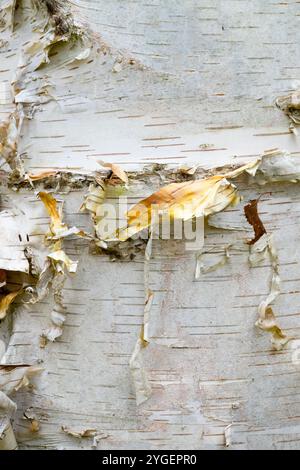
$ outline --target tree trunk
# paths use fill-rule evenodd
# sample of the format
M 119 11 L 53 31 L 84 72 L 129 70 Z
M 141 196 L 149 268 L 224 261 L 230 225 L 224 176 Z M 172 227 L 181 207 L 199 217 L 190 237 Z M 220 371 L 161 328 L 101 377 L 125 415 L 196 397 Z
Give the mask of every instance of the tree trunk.
M 299 189 L 299 136 L 286 115 L 274 105 L 276 98 L 298 88 L 300 3 L 289 0 L 285 2 L 184 0 L 112 1 L 0 0 L 0 81 L 1 221 L 0 272 L 7 273 L 6 287 L 12 293 L 20 290 L 0 324 L 0 340 L 4 343 L 2 365 L 22 365 L 22 372 L 10 379 L 12 387 L 5 389 L 1 374 L 13 374 L 6 366 L 0 372 L 0 391 L 18 406 L 15 414 L 0 402 L 0 439 L 14 449 L 16 440 L 20 449 L 146 449 L 298 449 L 300 434 L 298 335 L 299 331 Z M 106 250 L 95 243 L 91 211 L 80 209 L 90 186 L 102 180 L 110 186 L 106 198 L 116 206 L 118 194 L 128 198 L 130 206 L 168 184 L 189 181 L 225 173 L 264 156 L 276 162 L 250 175 L 244 172 L 232 181 L 244 200 L 206 218 L 203 250 L 187 249 L 186 240 L 153 239 L 150 260 L 144 257 L 144 245 L 127 241 L 119 249 Z M 66 276 L 58 299 L 50 282 L 48 294 L 33 303 L 29 286 L 35 286 L 47 261 L 51 244 L 49 215 L 37 192 L 52 193 L 58 202 L 63 201 L 63 223 L 94 236 L 77 236 L 76 232 L 58 242 L 70 259 L 78 261 L 77 273 Z M 263 238 L 252 244 L 254 223 L 245 218 L 244 205 L 258 198 L 258 215 L 269 238 L 260 262 L 251 263 Z M 271 292 L 276 328 L 258 324 L 259 308 Z M 128 186 L 113 184 L 110 169 L 99 165 L 98 161 L 116 164 L 129 174 Z M 28 366 L 43 368 L 32 383 L 22 381 Z M 147 340 L 144 344 L 139 335 L 147 314 Z M 145 288 L 154 297 L 145 314 Z M 48 338 L 59 333 L 53 342 Z

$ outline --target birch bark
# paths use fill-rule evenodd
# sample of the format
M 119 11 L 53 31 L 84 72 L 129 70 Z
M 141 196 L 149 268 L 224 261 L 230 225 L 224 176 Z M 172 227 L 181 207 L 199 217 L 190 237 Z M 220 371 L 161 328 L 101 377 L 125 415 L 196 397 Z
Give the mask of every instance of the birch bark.
M 63 241 L 68 256 L 79 261 L 76 275 L 68 277 L 62 291 L 66 315 L 62 337 L 41 349 L 40 336 L 49 326 L 54 300 L 50 294 L 34 305 L 17 299 L 0 326 L 0 337 L 6 348 L 1 364 L 39 364 L 44 370 L 27 389 L 9 394 L 18 409 L 11 421 L 10 442 L 22 449 L 64 449 L 81 448 L 218 449 L 227 446 L 232 449 L 298 449 L 300 432 L 298 337 L 299 333 L 299 187 L 293 182 L 261 184 L 242 175 L 235 181 L 245 202 L 213 217 L 205 230 L 205 257 L 218 260 L 227 245 L 231 245 L 228 261 L 194 279 L 195 253 L 186 251 L 184 241 L 154 240 L 149 265 L 149 287 L 154 294 L 148 330 L 149 346 L 143 350 L 143 362 L 152 393 L 149 399 L 137 407 L 129 363 L 144 319 L 144 254 L 139 252 L 133 260 L 111 260 L 109 256 L 94 254 L 89 240 L 72 236 Z M 169 182 L 183 178 L 173 171 L 180 166 L 197 167 L 196 178 L 253 160 L 265 151 L 276 148 L 288 151 L 295 158 L 300 158 L 299 138 L 289 130 L 289 120 L 274 104 L 276 98 L 299 88 L 299 2 L 229 0 L 223 1 L 123 0 L 77 0 L 70 2 L 18 0 L 0 0 L 0 74 L 1 226 L 0 269 L 28 274 L 28 261 L 23 248 L 33 249 L 41 268 L 48 253 L 43 240 L 49 229 L 49 216 L 36 196 L 37 190 L 53 190 L 57 199 L 64 201 L 64 222 L 90 233 L 94 230 L 89 213 L 79 211 L 95 170 L 100 170 L 98 160 L 119 165 L 130 174 L 128 194 L 133 204 Z M 273 351 L 268 334 L 254 327 L 258 306 L 269 294 L 272 267 L 269 259 L 251 269 L 248 260 L 249 248 L 245 242 L 253 234 L 243 214 L 243 204 L 260 196 L 259 211 L 267 232 L 273 235 L 278 253 L 281 290 L 273 308 L 283 330 L 294 339 L 281 351 Z M 63 173 L 30 185 L 24 176 L 50 170 Z M 14 274 L 12 285 L 17 286 L 21 279 Z M 7 216 L 13 219 L 8 231 Z

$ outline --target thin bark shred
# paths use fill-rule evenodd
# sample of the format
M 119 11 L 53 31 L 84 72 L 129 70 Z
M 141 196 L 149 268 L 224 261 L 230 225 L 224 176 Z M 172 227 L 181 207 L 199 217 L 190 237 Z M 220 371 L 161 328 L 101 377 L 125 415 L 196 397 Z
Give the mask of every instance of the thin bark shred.
M 255 244 L 261 237 L 263 234 L 267 233 L 263 223 L 260 218 L 258 212 L 258 203 L 259 199 L 253 199 L 255 200 L 250 200 L 248 204 L 244 206 L 244 213 L 247 220 L 249 224 L 253 227 L 255 237 L 250 240 L 246 242 L 250 245 L 251 245 Z

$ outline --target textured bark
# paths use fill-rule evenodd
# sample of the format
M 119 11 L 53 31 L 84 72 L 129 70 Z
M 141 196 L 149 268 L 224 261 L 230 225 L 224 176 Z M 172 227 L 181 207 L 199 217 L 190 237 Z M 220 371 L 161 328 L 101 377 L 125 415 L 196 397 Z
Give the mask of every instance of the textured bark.
M 54 188 L 57 199 L 64 201 L 64 222 L 90 233 L 93 229 L 89 212 L 79 212 L 94 171 L 100 169 L 97 160 L 116 163 L 130 173 L 128 194 L 133 204 L 169 182 L 183 180 L 187 176 L 173 171 L 180 165 L 199 168 L 193 177 L 224 171 L 227 167 L 254 160 L 267 149 L 281 148 L 299 157 L 299 138 L 289 130 L 289 120 L 274 104 L 276 98 L 298 88 L 300 4 L 291 0 L 286 2 L 186 0 L 182 2 L 162 0 L 144 2 L 127 0 L 63 2 L 64 6 L 51 12 L 42 1 L 19 0 L 14 11 L 7 8 L 0 39 L 0 117 L 3 124 L 1 157 L 1 210 L 13 211 L 14 219 L 6 239 L 10 262 L 21 263 L 26 274 L 25 246 L 37 253 L 37 263 L 42 266 L 48 251 L 43 239 L 49 230 L 49 216 L 35 192 Z M 229 245 L 229 258 L 216 269 L 201 273 L 195 281 L 195 252 L 186 251 L 184 241 L 154 240 L 149 265 L 149 289 L 154 293 L 148 334 L 151 340 L 142 353 L 145 372 L 152 389 L 152 397 L 137 407 L 129 363 L 144 320 L 144 255 L 142 250 L 133 260 L 113 260 L 107 255 L 94 253 L 89 240 L 72 236 L 63 241 L 67 255 L 79 261 L 77 274 L 69 277 L 62 290 L 66 316 L 62 337 L 41 349 L 40 337 L 49 325 L 54 302 L 52 294 L 34 305 L 17 300 L 0 326 L 0 338 L 6 346 L 2 364 L 40 364 L 45 370 L 35 381 L 34 387 L 9 396 L 19 407 L 11 422 L 20 449 L 126 448 L 191 449 L 245 448 L 297 449 L 300 441 L 299 364 L 294 360 L 293 340 L 281 351 L 273 351 L 268 334 L 254 327 L 259 303 L 268 296 L 273 268 L 269 260 L 251 268 L 248 259 L 252 229 L 244 218 L 243 205 L 260 197 L 259 214 L 267 233 L 273 234 L 278 253 L 281 291 L 273 306 L 280 326 L 294 341 L 299 335 L 299 187 L 292 182 L 258 185 L 256 179 L 241 175 L 235 182 L 246 202 L 210 218 L 206 227 L 204 252 L 209 263 Z M 25 50 L 30 41 L 40 41 L 41 31 L 35 26 L 51 21 L 58 42 L 48 35 L 43 40 L 48 54 L 34 55 Z M 51 169 L 63 172 L 30 185 L 24 176 Z M 13 114 L 19 133 L 15 146 L 7 144 L 5 122 L 12 123 Z M 6 267 L 2 248 L 0 270 Z M 168 163 L 169 170 L 156 164 Z

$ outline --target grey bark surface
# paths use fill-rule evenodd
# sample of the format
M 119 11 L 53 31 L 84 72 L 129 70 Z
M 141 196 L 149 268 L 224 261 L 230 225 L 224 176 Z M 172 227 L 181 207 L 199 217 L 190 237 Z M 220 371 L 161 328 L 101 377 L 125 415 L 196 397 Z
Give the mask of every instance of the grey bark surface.
M 79 262 L 77 273 L 69 277 L 63 289 L 63 298 L 67 313 L 62 336 L 41 350 L 40 335 L 49 326 L 53 300 L 51 295 L 35 305 L 26 305 L 17 300 L 11 313 L 0 323 L 0 337 L 7 349 L 1 361 L 6 364 L 40 364 L 45 370 L 35 381 L 35 386 L 12 396 L 18 407 L 12 423 L 20 449 L 90 449 L 92 445 L 100 449 L 220 449 L 225 447 L 230 433 L 230 449 L 298 449 L 300 439 L 299 364 L 294 362 L 292 343 L 280 351 L 272 350 L 269 335 L 255 327 L 258 305 L 270 292 L 271 262 L 251 268 L 248 261 L 249 246 L 244 241 L 252 237 L 252 230 L 243 216 L 243 203 L 216 216 L 221 225 L 239 228 L 231 230 L 206 226 L 204 248 L 222 253 L 225 245 L 231 244 L 229 262 L 195 280 L 195 252 L 186 250 L 184 241 L 154 240 L 150 266 L 150 287 L 154 294 L 150 325 L 151 342 L 143 352 L 145 371 L 152 388 L 152 396 L 137 407 L 129 363 L 143 320 L 144 298 L 144 252 L 129 261 L 111 260 L 109 256 L 94 254 L 87 240 L 71 237 L 64 241 L 65 252 Z M 88 40 L 59 43 L 51 49 L 48 62 L 21 77 L 30 98 L 17 95 L 26 115 L 18 141 L 18 154 L 23 158 L 25 171 L 34 173 L 52 168 L 87 176 L 99 168 L 97 159 L 116 163 L 134 174 L 128 192 L 131 204 L 147 196 L 168 182 L 167 168 L 144 171 L 145 164 L 164 163 L 170 168 L 199 165 L 200 171 L 213 173 L 225 167 L 253 160 L 267 149 L 281 148 L 297 158 L 300 152 L 299 137 L 290 132 L 288 118 L 274 106 L 274 99 L 299 87 L 299 2 L 174 0 L 138 1 L 94 0 L 70 2 L 74 17 L 90 35 Z M 250 177 L 242 176 L 236 181 L 245 203 L 260 196 L 260 216 L 268 233 L 272 233 L 278 250 L 281 291 L 275 303 L 278 323 L 295 341 L 299 336 L 299 218 L 300 198 L 298 185 L 291 183 L 259 185 Z M 17 2 L 13 27 L 0 32 L 0 79 L 2 95 L 0 116 L 3 121 L 15 110 L 16 97 L 10 94 L 11 85 L 24 65 L 24 47 L 41 34 L 38 28 L 42 7 L 28 0 Z M 49 227 L 49 217 L 35 193 L 43 182 L 32 188 L 1 184 L 1 210 L 15 212 L 16 228 L 11 230 L 10 258 L 23 251 L 27 233 L 32 247 L 39 254 L 41 263 L 45 256 L 44 236 Z M 90 232 L 93 228 L 88 212 L 78 212 L 89 184 L 83 182 L 56 188 L 55 196 L 64 202 L 64 222 Z M 72 429 L 96 429 L 96 438 L 75 438 L 62 431 L 62 425 Z M 40 423 L 39 432 L 33 432 L 23 414 L 33 414 Z M 87 51 L 85 59 L 76 59 L 82 52 Z

